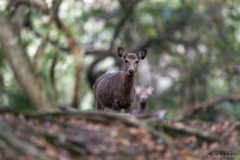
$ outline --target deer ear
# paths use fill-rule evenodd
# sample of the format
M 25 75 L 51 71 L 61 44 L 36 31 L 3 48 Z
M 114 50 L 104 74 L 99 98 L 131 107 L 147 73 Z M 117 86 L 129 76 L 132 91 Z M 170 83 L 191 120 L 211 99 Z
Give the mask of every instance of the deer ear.
M 148 94 L 151 95 L 154 90 L 155 89 L 151 86 L 149 86 L 148 89 Z
M 127 53 L 126 52 L 122 47 L 118 47 L 118 53 L 119 57 L 123 59 L 124 60 Z
M 136 94 L 139 94 L 140 92 L 140 87 L 139 86 L 135 86 L 135 90 Z
M 145 49 L 143 49 L 139 51 L 138 55 L 139 59 L 143 60 L 146 56 L 147 54 L 147 50 Z

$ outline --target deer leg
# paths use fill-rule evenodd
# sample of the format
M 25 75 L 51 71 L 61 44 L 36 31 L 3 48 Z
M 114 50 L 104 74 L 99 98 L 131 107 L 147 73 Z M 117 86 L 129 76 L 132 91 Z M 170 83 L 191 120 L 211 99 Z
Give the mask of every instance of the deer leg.
M 121 109 L 117 103 L 118 102 L 113 102 L 113 108 L 116 113 L 120 113 L 121 111 Z
M 98 100 L 97 102 L 97 111 L 104 111 L 105 109 L 104 105 L 103 107 L 102 105 Z
M 127 107 L 129 108 L 125 108 L 125 112 L 126 114 L 130 114 L 131 116 L 132 112 L 132 107 Z

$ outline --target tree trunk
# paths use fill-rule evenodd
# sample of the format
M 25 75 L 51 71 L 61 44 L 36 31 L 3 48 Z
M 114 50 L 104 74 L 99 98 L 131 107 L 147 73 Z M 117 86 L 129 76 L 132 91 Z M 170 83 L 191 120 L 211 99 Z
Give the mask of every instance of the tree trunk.
M 183 102 L 184 106 L 188 106 L 189 105 L 190 93 L 190 80 L 191 70 L 189 73 L 189 70 L 187 74 L 186 72 L 185 80 L 186 79 L 185 83 L 184 98 L 184 104 Z
M 2 16 L 0 16 L 0 42 L 2 46 L 3 50 L 4 53 L 13 70 L 18 81 L 21 85 L 31 101 L 34 105 L 38 111 L 54 111 L 59 110 L 56 103 L 52 97 L 49 93 L 42 80 L 38 81 L 35 76 L 28 61 L 24 55 L 24 51 L 20 42 L 20 38 L 14 31 L 14 29 L 12 25 Z
M 198 94 L 199 90 L 198 88 L 199 86 L 199 81 L 200 80 L 196 79 L 194 81 L 194 86 L 193 90 L 194 94 L 194 101 L 195 105 L 199 104 L 199 92 Z

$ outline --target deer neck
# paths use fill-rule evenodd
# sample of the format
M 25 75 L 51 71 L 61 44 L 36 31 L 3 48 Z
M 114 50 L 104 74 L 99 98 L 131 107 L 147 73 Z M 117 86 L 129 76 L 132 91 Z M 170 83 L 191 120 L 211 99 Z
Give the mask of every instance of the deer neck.
M 147 102 L 139 102 L 139 107 L 138 107 L 140 111 L 141 112 L 145 112 L 147 106 Z
M 123 87 L 126 92 L 132 92 L 130 91 L 134 90 L 134 76 L 128 76 L 124 71 L 123 76 L 123 86 L 125 87 Z

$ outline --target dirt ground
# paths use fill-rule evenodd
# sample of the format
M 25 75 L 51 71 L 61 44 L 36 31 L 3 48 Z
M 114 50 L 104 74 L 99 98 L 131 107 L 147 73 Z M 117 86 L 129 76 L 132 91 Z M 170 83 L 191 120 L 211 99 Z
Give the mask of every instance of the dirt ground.
M 166 124 L 172 127 L 175 127 L 181 130 L 172 130 L 162 127 L 154 127 L 156 131 L 163 132 L 169 137 L 172 142 L 173 146 L 168 146 L 160 136 L 157 138 L 152 135 L 147 128 L 140 127 L 128 126 L 123 123 L 113 124 L 99 123 L 80 118 L 66 118 L 59 116 L 48 120 L 41 118 L 27 118 L 21 114 L 4 113 L 0 115 L 0 160 L 13 160 L 17 159 L 22 160 L 48 159 L 65 160 L 83 159 L 94 160 L 125 160 L 129 159 L 140 160 L 149 160 L 174 159 L 185 160 L 204 159 L 208 160 L 215 159 L 240 159 L 240 150 L 239 146 L 240 140 L 239 136 L 240 126 L 236 123 L 232 123 L 226 122 L 219 124 L 201 123 L 203 124 L 193 123 L 171 123 L 164 121 L 156 123 L 160 124 Z M 206 138 L 201 137 L 206 133 Z M 197 133 L 203 134 L 200 137 Z

